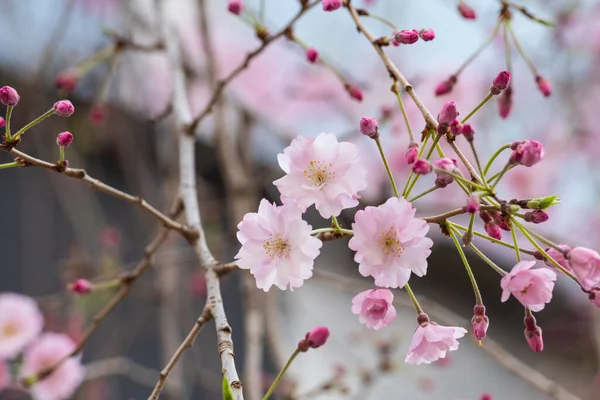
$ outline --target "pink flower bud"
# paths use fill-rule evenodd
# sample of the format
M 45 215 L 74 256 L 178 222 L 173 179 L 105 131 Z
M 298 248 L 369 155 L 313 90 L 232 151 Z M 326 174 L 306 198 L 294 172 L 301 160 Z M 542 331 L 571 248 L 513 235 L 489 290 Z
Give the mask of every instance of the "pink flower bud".
M 472 214 L 476 213 L 479 209 L 480 205 L 480 199 L 478 195 L 473 194 L 468 197 L 466 205 L 463 208 L 464 211 L 468 213 Z
M 0 128 L 4 128 L 6 124 L 5 119 L 2 117 L 0 117 Z
M 83 279 L 79 279 L 72 284 L 68 285 L 69 289 L 75 293 L 80 294 L 80 295 L 87 294 L 93 291 L 93 284 L 87 280 Z
M 467 141 L 472 142 L 474 139 L 474 135 L 475 131 L 474 130 L 470 124 L 464 124 L 461 128 L 461 132 L 464 136 Z
M 484 226 L 487 235 L 495 239 L 500 240 L 501 240 L 502 236 L 500 228 L 494 223 L 485 223 Z
M 55 86 L 60 89 L 63 89 L 69 92 L 74 91 L 80 77 L 80 72 L 75 69 L 68 69 L 61 72 L 56 76 L 55 81 Z
M 596 307 L 600 308 L 600 288 L 596 287 L 589 293 L 589 299 Z
M 360 121 L 360 130 L 362 134 L 369 137 L 373 139 L 379 138 L 378 123 L 376 119 L 371 117 L 362 117 Z
M 54 104 L 53 109 L 56 114 L 63 117 L 69 117 L 73 114 L 75 110 L 73 104 L 68 100 L 60 100 Z
M 438 115 L 438 123 L 443 124 L 449 125 L 458 117 L 459 113 L 457 109 L 455 101 L 450 100 L 443 105 L 442 109 Z
M 90 116 L 92 123 L 96 124 L 100 124 L 101 123 L 105 120 L 107 111 L 105 106 L 102 104 L 95 104 L 92 108 L 90 115 Z
M 541 210 L 533 210 L 535 211 L 525 213 L 524 215 L 524 219 L 526 222 L 530 222 L 536 224 L 542 223 L 547 221 L 549 218 L 549 216 L 545 211 Z
M 485 394 L 482 394 L 479 400 L 494 400 L 492 395 L 488 393 L 483 393 Z
M 311 63 L 316 63 L 319 57 L 319 53 L 318 52 L 315 48 L 311 47 L 306 50 L 306 56 L 307 60 Z
M 394 47 L 399 47 L 401 44 L 394 39 L 395 40 L 391 40 L 393 41 L 391 42 Z
M 228 11 L 233 14 L 238 15 L 240 15 L 243 9 L 243 1 L 241 0 L 230 0 L 228 4 Z
M 462 2 L 460 2 L 458 6 L 458 9 L 463 18 L 468 19 L 475 19 L 476 15 L 475 11 L 471 7 L 466 4 Z
M 418 159 L 412 164 L 412 169 L 415 174 L 421 175 L 425 175 L 431 172 L 432 171 L 432 167 L 430 163 L 427 160 L 423 159 Z
M 490 90 L 493 95 L 499 95 L 503 91 L 507 89 L 510 83 L 511 74 L 507 71 L 503 71 L 498 74 L 494 80 Z
M 19 102 L 20 98 L 20 97 L 15 89 L 9 86 L 5 86 L 1 88 L 0 89 L 0 102 L 5 105 L 10 106 L 14 106 Z
M 542 143 L 532 140 L 528 140 L 518 145 L 511 155 L 509 161 L 511 163 L 520 164 L 525 166 L 530 167 L 536 164 L 543 159 L 545 155 L 545 151 Z
M 303 352 L 306 352 L 310 348 L 317 348 L 325 344 L 329 336 L 329 329 L 326 327 L 317 327 L 312 330 L 306 334 L 305 338 L 298 343 L 298 349 Z
M 361 90 L 357 86 L 350 84 L 346 83 L 345 86 L 346 91 L 348 92 L 351 97 L 360 102 L 363 100 L 363 94 Z
M 424 41 L 430 41 L 434 39 L 435 37 L 435 33 L 433 29 L 422 29 L 419 33 L 420 38 Z
M 338 9 L 343 5 L 343 1 L 341 0 L 323 0 L 322 2 L 322 6 L 323 10 L 328 12 L 337 10 Z
M 57 144 L 62 147 L 69 147 L 73 140 L 73 136 L 70 132 L 66 131 L 61 133 L 57 136 Z
M 535 317 L 531 316 L 525 316 L 524 321 L 526 328 L 524 332 L 525 336 L 530 348 L 534 352 L 539 352 L 543 351 L 543 343 L 542 332 L 541 328 L 537 326 Z
M 590 290 L 600 284 L 600 256 L 596 251 L 583 247 L 575 247 L 567 254 L 567 258 L 574 274 L 577 278 L 582 287 L 586 290 Z
M 541 76 L 537 76 L 535 79 L 539 90 L 545 97 L 549 97 L 551 95 L 552 91 L 551 83 L 547 80 Z
M 456 118 L 450 125 L 451 132 L 455 135 L 457 135 L 461 134 L 462 130 L 462 126 L 460 122 Z
M 486 333 L 489 326 L 489 319 L 486 315 L 486 310 L 485 306 L 481 305 L 476 305 L 474 308 L 474 315 L 471 321 L 473 328 L 473 332 L 475 337 L 479 341 L 486 337 Z
M 512 95 L 512 88 L 509 86 L 501 95 L 498 99 L 498 109 L 500 117 L 504 119 L 508 118 L 512 109 L 513 102 Z
M 395 32 L 394 37 L 394 39 L 398 42 L 402 44 L 412 44 L 418 41 L 419 37 L 419 33 L 415 30 L 411 30 L 403 30 Z
M 565 256 L 571 249 L 568 245 L 560 244 L 559 247 L 564 251 L 559 251 L 553 248 L 549 248 L 545 249 L 546 253 L 560 265 L 568 271 L 573 271 L 568 261 Z M 557 270 L 559 270 L 555 266 L 540 253 L 540 260 L 544 260 L 544 263 L 548 266 Z M 536 258 L 538 258 L 537 252 L 536 250 Z
M 408 150 L 405 156 L 408 165 L 415 163 L 417 159 L 418 155 L 418 143 L 416 142 L 410 142 L 408 146 Z
M 451 76 L 450 78 L 442 82 L 436 86 L 435 91 L 435 95 L 438 96 L 444 95 L 449 93 L 452 91 L 453 87 L 457 81 L 457 79 L 455 76 Z

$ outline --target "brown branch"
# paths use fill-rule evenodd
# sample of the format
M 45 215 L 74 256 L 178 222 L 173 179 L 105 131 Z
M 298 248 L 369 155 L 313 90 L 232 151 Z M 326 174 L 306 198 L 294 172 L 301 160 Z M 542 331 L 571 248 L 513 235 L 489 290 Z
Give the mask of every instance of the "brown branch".
M 210 321 L 213 318 L 209 308 L 205 307 L 200 317 L 196 321 L 193 327 L 173 355 L 165 367 L 160 373 L 159 379 L 156 383 L 155 387 L 148 400 L 158 400 L 159 396 L 165 385 L 170 374 L 183 354 L 187 349 L 191 348 L 197 336 L 206 322 Z
M 429 223 L 435 223 L 439 224 L 450 218 L 454 216 L 461 215 L 467 213 L 461 208 L 452 210 L 442 214 L 434 216 L 420 218 Z M 484 210 L 488 211 L 498 210 L 498 206 L 489 205 L 491 206 L 481 206 L 480 210 Z
M 396 82 L 400 83 L 404 90 L 407 92 L 422 114 L 427 124 L 434 128 L 438 125 L 437 121 L 423 103 L 416 93 L 413 87 L 395 65 L 383 50 L 381 46 L 377 43 L 377 39 L 363 24 L 356 9 L 351 2 L 347 2 L 346 5 L 355 24 L 357 29 L 366 37 L 373 46 L 386 67 L 389 73 Z M 480 184 L 481 179 L 473 167 L 462 152 L 453 141 L 444 136 L 449 145 L 460 159 L 467 169 L 472 179 Z
M 72 351 L 53 365 L 38 372 L 37 374 L 23 378 L 23 382 L 25 386 L 29 386 L 47 377 L 63 364 L 66 360 L 79 354 L 89 339 L 96 331 L 104 320 L 129 293 L 137 280 L 149 267 L 152 263 L 155 254 L 168 237 L 170 230 L 162 226 L 152 241 L 146 248 L 144 257 L 132 272 L 124 274 L 121 279 L 121 284 L 118 291 L 111 299 L 93 318 L 75 347 Z M 172 218 L 176 218 L 182 211 L 182 202 L 178 198 L 170 211 Z
M 251 61 L 261 53 L 273 42 L 286 34 L 303 14 L 316 5 L 320 3 L 320 0 L 318 0 L 311 3 L 302 3 L 300 11 L 294 16 L 286 26 L 273 36 L 268 36 L 258 48 L 248 54 L 242 63 L 229 74 L 218 82 L 210 99 L 205 107 L 193 121 L 189 124 L 189 131 L 194 132 L 199 123 L 212 111 L 212 109 L 220 98 L 226 86 L 244 70 L 248 67 Z
M 30 165 L 55 171 L 74 179 L 82 180 L 95 189 L 133 204 L 139 207 L 160 220 L 165 228 L 178 231 L 189 241 L 197 237 L 198 233 L 194 230 L 176 221 L 162 213 L 147 202 L 142 197 L 132 195 L 112 187 L 89 175 L 85 170 L 65 167 L 58 164 L 53 164 L 29 155 L 14 148 L 12 148 L 4 151 L 6 151 L 16 156 L 20 162 L 28 166 Z

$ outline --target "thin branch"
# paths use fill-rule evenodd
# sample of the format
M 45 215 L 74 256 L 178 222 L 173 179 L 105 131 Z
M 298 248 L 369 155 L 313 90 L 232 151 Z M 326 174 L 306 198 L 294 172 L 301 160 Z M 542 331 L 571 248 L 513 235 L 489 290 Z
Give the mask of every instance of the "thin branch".
M 141 208 L 161 221 L 163 226 L 169 229 L 178 231 L 189 241 L 197 237 L 198 233 L 194 230 L 180 223 L 175 221 L 152 206 L 141 197 L 132 195 L 112 187 L 89 175 L 85 170 L 65 167 L 47 162 L 29 155 L 14 148 L 7 149 L 0 147 L 2 149 L 16 156 L 18 161 L 27 166 L 31 165 L 55 171 L 74 179 L 82 180 L 95 189 L 121 199 L 137 206 Z
M 193 327 L 173 355 L 165 367 L 160 373 L 159 379 L 156 383 L 155 387 L 148 400 L 158 400 L 159 396 L 165 385 L 170 374 L 183 354 L 187 349 L 191 348 L 197 336 L 206 322 L 210 321 L 212 319 L 212 315 L 209 309 L 205 307 L 200 317 L 196 321 Z
M 284 28 L 274 35 L 269 37 L 257 48 L 253 51 L 247 54 L 243 62 L 228 75 L 218 82 L 210 99 L 205 107 L 193 121 L 189 125 L 189 130 L 193 133 L 199 124 L 210 112 L 221 96 L 226 86 L 244 70 L 249 66 L 250 62 L 267 48 L 272 43 L 279 38 L 284 36 L 293 26 L 303 14 L 316 5 L 320 3 L 320 0 L 318 0 L 311 3 L 302 4 L 300 10 Z

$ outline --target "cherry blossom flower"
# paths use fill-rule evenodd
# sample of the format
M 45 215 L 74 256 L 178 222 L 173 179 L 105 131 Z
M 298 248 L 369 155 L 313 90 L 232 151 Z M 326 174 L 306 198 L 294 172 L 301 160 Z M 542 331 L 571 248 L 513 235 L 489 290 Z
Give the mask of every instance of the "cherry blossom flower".
M 600 283 L 600 256 L 596 251 L 583 247 L 575 247 L 568 253 L 567 257 L 573 272 L 584 289 L 589 290 Z
M 53 333 L 44 333 L 25 351 L 21 373 L 22 378 L 34 375 L 51 366 L 67 355 L 75 348 L 75 344 L 71 338 L 65 334 Z M 37 382 L 29 389 L 36 400 L 61 400 L 70 398 L 83 380 L 85 371 L 78 357 L 71 357 L 62 363 L 52 374 Z
M 468 331 L 461 327 L 445 327 L 432 322 L 427 318 L 423 323 L 422 321 L 415 332 L 405 360 L 406 363 L 419 365 L 423 363 L 428 364 L 442 358 L 446 357 L 447 352 L 457 350 L 460 343 L 456 340 L 464 336 Z M 420 320 L 423 314 L 419 315 Z
M 352 312 L 358 315 L 361 323 L 374 330 L 378 330 L 388 325 L 394 321 L 396 317 L 396 311 L 393 305 L 393 293 L 388 289 L 374 289 L 361 292 L 354 297 L 352 301 Z
M 563 253 L 553 248 L 547 248 L 545 252 L 560 265 L 568 271 L 573 271 L 568 261 L 565 257 Z M 570 246 L 563 244 L 558 245 L 563 251 L 567 252 L 571 250 Z M 549 267 L 554 268 L 558 271 L 558 269 L 548 260 L 544 259 L 544 263 Z
M 17 356 L 41 331 L 43 327 L 44 321 L 43 317 L 36 303 L 32 298 L 13 293 L 4 293 L 0 295 L 0 359 L 11 359 Z
M 343 209 L 357 206 L 359 202 L 357 193 L 367 187 L 366 170 L 359 160 L 358 150 L 355 144 L 344 142 L 338 143 L 337 139 L 333 134 L 323 133 L 314 139 L 308 139 L 300 136 L 293 140 L 290 146 L 278 155 L 279 165 L 287 174 L 274 182 L 281 193 L 282 203 L 295 202 L 303 212 L 313 203 L 323 218 L 338 216 Z
M 503 302 L 507 301 L 511 293 L 525 306 L 536 312 L 541 311 L 547 303 L 551 300 L 554 287 L 554 282 L 557 277 L 555 272 L 547 268 L 530 269 L 537 263 L 534 261 L 521 261 L 515 265 L 511 271 L 501 279 L 501 286 L 503 290 L 501 300 Z
M 283 290 L 289 286 L 291 290 L 302 286 L 304 280 L 312 277 L 313 261 L 319 254 L 322 243 L 319 239 L 311 236 L 312 227 L 301 218 L 301 210 L 293 204 L 278 206 L 263 199 L 260 203 L 257 213 L 248 213 L 238 225 L 237 238 L 243 246 L 235 257 L 239 268 L 249 270 L 254 275 L 258 288 L 268 291 L 273 284 Z
M 359 272 L 364 276 L 373 276 L 376 286 L 396 288 L 403 287 L 408 281 L 412 272 L 419 276 L 425 275 L 427 268 L 427 258 L 431 252 L 432 240 L 425 236 L 429 229 L 428 224 L 423 220 L 414 218 L 415 210 L 409 202 L 402 198 L 392 197 L 383 204 L 377 207 L 370 206 L 356 213 L 355 220 L 353 224 L 354 236 L 349 242 L 349 247 L 356 252 L 354 259 L 359 263 Z

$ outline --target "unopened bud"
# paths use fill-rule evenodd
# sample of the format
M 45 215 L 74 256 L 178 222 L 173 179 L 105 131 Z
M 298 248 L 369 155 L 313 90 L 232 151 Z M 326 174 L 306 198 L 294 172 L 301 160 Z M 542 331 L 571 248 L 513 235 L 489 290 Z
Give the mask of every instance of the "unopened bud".
M 13 88 L 9 86 L 5 86 L 1 88 L 0 89 L 0 102 L 5 105 L 8 106 L 14 106 L 19 102 L 20 98 L 20 97 L 17 91 Z
M 378 122 L 375 118 L 369 117 L 362 117 L 360 121 L 360 130 L 362 134 L 371 138 L 371 139 L 375 139 L 379 138 Z
M 75 110 L 73 104 L 68 100 L 60 100 L 54 104 L 53 109 L 56 114 L 63 117 L 69 117 L 73 114 Z

